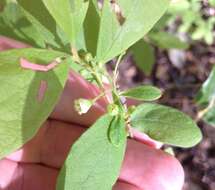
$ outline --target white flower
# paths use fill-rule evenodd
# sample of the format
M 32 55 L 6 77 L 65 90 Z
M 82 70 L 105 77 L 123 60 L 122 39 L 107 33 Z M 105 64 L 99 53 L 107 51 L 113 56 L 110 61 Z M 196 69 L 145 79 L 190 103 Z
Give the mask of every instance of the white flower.
M 92 100 L 84 99 L 78 99 L 77 101 L 76 99 L 74 103 L 75 109 L 80 115 L 87 113 L 92 106 L 93 105 L 93 101 Z

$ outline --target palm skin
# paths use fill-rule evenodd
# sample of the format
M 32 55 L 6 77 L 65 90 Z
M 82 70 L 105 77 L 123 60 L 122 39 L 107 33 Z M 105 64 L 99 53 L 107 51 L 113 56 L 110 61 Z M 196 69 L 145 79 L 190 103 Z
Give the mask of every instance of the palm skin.
M 66 158 L 71 146 L 86 129 L 89 126 L 100 116 L 104 114 L 107 101 L 101 98 L 86 115 L 79 116 L 73 108 L 73 101 L 78 98 L 91 98 L 97 96 L 99 91 L 96 87 L 88 83 L 78 75 L 70 71 L 70 73 L 65 88 L 59 101 L 49 118 L 40 129 L 35 137 L 27 143 L 19 150 L 0 161 L 0 190 L 55 190 L 57 176 L 62 165 Z M 126 153 L 125 157 L 118 181 L 112 190 L 181 190 L 183 185 L 184 177 L 183 169 L 179 162 L 172 156 L 158 149 L 159 144 L 142 134 L 135 132 L 135 139 L 129 139 L 127 145 Z M 23 48 L 29 46 L 4 37 L 0 37 L 0 51 L 12 48 Z

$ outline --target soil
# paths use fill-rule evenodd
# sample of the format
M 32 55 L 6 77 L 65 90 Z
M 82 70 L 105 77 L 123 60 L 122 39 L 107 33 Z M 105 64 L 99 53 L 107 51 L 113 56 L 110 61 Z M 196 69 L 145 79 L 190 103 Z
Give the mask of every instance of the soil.
M 124 89 L 135 86 L 139 84 L 152 84 L 164 90 L 163 98 L 160 99 L 158 103 L 174 107 L 186 113 L 195 119 L 197 114 L 198 108 L 195 104 L 194 100 L 195 96 L 201 85 L 205 81 L 209 74 L 212 67 L 215 62 L 215 45 L 209 47 L 201 43 L 197 43 L 187 51 L 182 52 L 185 56 L 184 63 L 175 66 L 169 59 L 169 52 L 156 49 L 157 61 L 150 76 L 146 76 L 141 70 L 136 67 L 131 55 L 126 57 L 120 67 L 120 71 L 119 80 L 120 86 Z M 183 166 L 186 174 L 186 181 L 183 190 L 215 190 L 215 128 L 214 128 L 201 121 L 198 124 L 203 133 L 204 137 L 203 141 L 198 145 L 189 149 L 174 148 L 176 156 L 179 159 Z M 111 69 L 114 65 L 114 61 L 107 66 Z M 177 52 L 176 57 L 177 59 Z

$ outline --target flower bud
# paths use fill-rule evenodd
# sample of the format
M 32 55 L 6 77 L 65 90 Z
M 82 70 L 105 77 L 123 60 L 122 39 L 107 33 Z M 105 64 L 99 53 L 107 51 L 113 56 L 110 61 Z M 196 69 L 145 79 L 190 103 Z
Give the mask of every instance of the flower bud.
M 84 57 L 85 61 L 88 62 L 92 61 L 93 59 L 92 54 L 88 53 L 86 53 Z
M 115 104 L 110 104 L 109 106 L 108 104 L 107 110 L 110 115 L 115 116 L 119 114 L 119 106 Z
M 133 105 L 129 107 L 128 110 L 128 114 L 130 115 L 136 110 L 136 106 Z

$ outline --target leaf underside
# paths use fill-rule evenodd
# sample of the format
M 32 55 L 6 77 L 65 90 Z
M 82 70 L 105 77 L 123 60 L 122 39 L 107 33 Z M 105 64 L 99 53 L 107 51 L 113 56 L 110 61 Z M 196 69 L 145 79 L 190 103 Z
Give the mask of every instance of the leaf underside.
M 144 86 L 140 86 L 133 88 L 130 89 L 122 93 L 123 96 L 139 100 L 148 101 L 152 101 L 156 100 L 160 98 L 162 94 L 161 90 L 153 86 L 145 85 Z
M 123 24 L 119 23 L 116 15 L 112 9 L 109 1 L 105 0 L 101 15 L 100 28 L 98 37 L 97 54 L 96 54 L 98 61 L 101 61 L 105 63 L 114 57 L 118 55 L 127 49 L 145 35 L 161 17 L 167 9 L 169 4 L 168 0 L 158 0 L 154 1 L 148 0 L 118 0 L 117 3 L 121 10 L 124 20 Z
M 132 127 L 136 128 L 141 131 L 145 133 L 155 140 L 168 144 L 181 147 L 191 147 L 197 144 L 201 140 L 202 136 L 200 131 L 193 120 L 188 116 L 181 112 L 173 108 L 161 105 L 155 104 L 146 103 L 137 107 L 137 109 L 132 113 L 131 118 L 131 123 Z
M 111 190 L 117 179 L 119 174 L 120 167 L 124 157 L 125 147 L 126 138 L 124 138 L 121 144 L 117 147 L 110 143 L 108 136 L 108 129 L 113 117 L 108 115 L 103 116 L 79 138 L 76 142 L 72 147 L 71 151 L 61 171 L 58 179 L 57 188 L 59 190 L 102 190 Z

